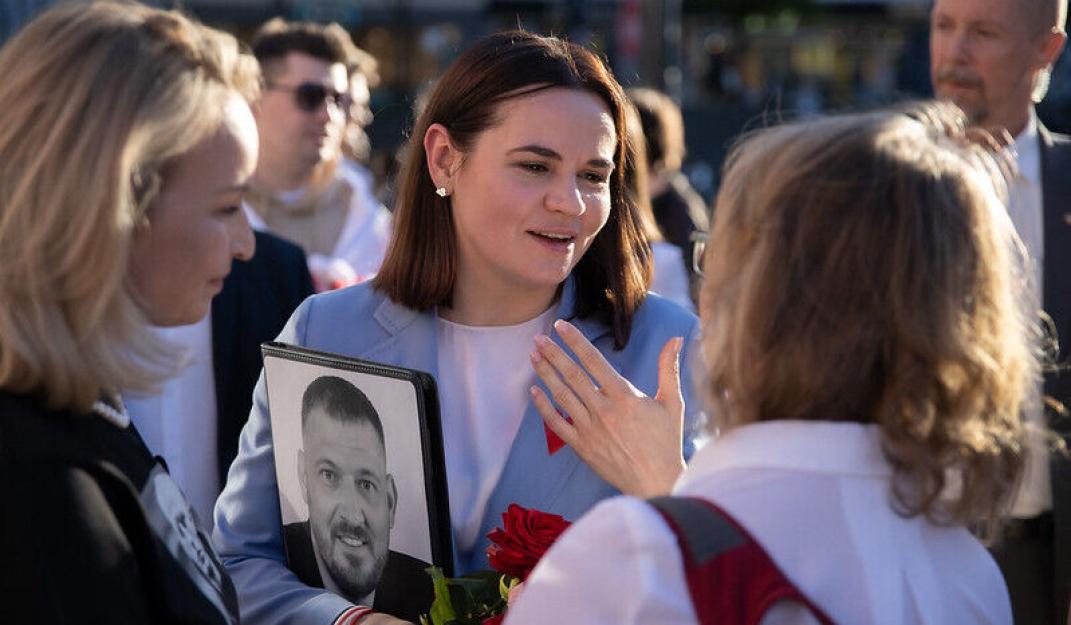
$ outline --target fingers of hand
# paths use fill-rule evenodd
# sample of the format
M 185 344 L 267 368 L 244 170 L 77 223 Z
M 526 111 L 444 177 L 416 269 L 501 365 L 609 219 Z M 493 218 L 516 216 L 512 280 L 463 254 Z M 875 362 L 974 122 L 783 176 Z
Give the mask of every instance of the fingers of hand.
M 554 323 L 555 329 L 564 342 L 576 355 L 583 366 L 603 391 L 609 393 L 626 389 L 628 384 L 597 349 L 577 328 L 567 321 L 560 319 Z
M 557 373 L 554 377 L 567 386 L 586 406 L 593 407 L 599 398 L 599 391 L 592 379 L 585 370 L 572 359 L 562 348 L 547 337 L 542 335 L 536 337 L 535 341 L 538 352 L 542 358 Z M 539 375 L 547 384 L 556 400 L 558 399 L 558 389 L 552 386 L 543 374 Z
M 576 442 L 575 427 L 557 411 L 542 389 L 532 385 L 529 391 L 534 405 L 548 427 L 568 445 L 573 448 Z
M 680 354 L 683 343 L 683 337 L 675 337 L 666 342 L 661 351 L 659 358 L 659 383 L 656 398 L 669 408 L 674 411 L 679 407 L 683 408 L 683 400 L 680 375 Z
M 564 412 L 574 418 L 579 418 L 586 420 L 588 413 L 586 404 L 574 391 L 571 385 L 561 377 L 550 361 L 537 352 L 533 354 L 532 363 L 534 369 L 547 388 L 557 405 L 561 407 Z M 587 385 L 591 387 L 590 381 L 585 380 Z M 593 389 L 588 392 L 594 393 Z

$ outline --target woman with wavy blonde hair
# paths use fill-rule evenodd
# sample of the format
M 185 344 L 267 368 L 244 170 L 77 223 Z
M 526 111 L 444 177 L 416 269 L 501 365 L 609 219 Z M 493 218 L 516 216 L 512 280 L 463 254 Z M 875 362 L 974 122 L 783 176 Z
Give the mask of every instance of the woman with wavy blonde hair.
M 618 499 L 602 504 L 567 532 L 531 576 L 506 622 L 635 623 L 1012 623 L 1008 595 L 998 567 L 966 526 L 999 518 L 1022 472 L 1020 404 L 1037 375 L 1032 335 L 1020 313 L 1016 255 L 1021 248 L 999 197 L 1003 171 L 987 149 L 966 139 L 964 116 L 951 105 L 921 104 L 905 110 L 826 118 L 758 131 L 742 139 L 727 160 L 706 257 L 701 307 L 706 374 L 698 381 L 713 401 L 712 442 L 696 453 L 666 500 Z M 596 401 L 581 420 L 572 412 L 578 437 L 597 423 L 628 433 L 628 420 L 600 409 Z M 579 377 L 565 375 L 555 397 L 584 396 Z M 553 354 L 559 372 L 569 372 L 571 362 Z M 588 346 L 570 344 L 583 363 Z
M 181 493 L 146 448 L 130 421 L 116 390 L 150 388 L 176 367 L 172 349 L 155 338 L 149 327 L 194 323 L 205 315 L 233 260 L 253 254 L 253 237 L 239 203 L 256 161 L 258 137 L 248 103 L 260 89 L 256 60 L 240 51 L 235 39 L 178 15 L 133 4 L 71 4 L 42 14 L 0 49 L 0 270 L 0 491 L 6 503 L 0 514 L 0 546 L 6 571 L 0 586 L 0 614 L 4 622 L 179 623 L 237 623 L 235 592 Z

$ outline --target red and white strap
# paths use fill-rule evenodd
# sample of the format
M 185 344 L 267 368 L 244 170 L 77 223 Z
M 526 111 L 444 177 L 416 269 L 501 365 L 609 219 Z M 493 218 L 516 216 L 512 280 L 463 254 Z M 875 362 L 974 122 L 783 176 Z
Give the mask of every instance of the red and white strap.
M 370 607 L 362 606 L 353 606 L 341 612 L 332 625 L 357 625 L 362 618 L 374 611 Z

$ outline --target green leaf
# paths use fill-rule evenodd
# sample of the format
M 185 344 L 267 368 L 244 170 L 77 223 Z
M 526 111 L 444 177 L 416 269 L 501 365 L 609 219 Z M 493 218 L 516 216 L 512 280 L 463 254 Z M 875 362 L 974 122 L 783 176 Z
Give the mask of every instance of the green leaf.
M 434 591 L 434 599 L 430 609 L 428 617 L 432 625 L 446 625 L 457 618 L 451 599 L 448 581 L 441 569 L 433 566 L 425 569 L 432 579 Z
M 481 625 L 485 619 L 503 612 L 508 605 L 501 593 L 501 586 L 511 587 L 518 580 L 508 581 L 504 580 L 502 575 L 494 571 L 477 571 L 458 578 L 446 578 L 440 569 L 436 567 L 425 569 L 432 578 L 435 596 L 428 616 L 422 618 L 422 625 Z
M 498 586 L 501 599 L 508 602 L 509 592 L 517 585 L 521 582 L 520 578 L 507 575 L 501 575 Z

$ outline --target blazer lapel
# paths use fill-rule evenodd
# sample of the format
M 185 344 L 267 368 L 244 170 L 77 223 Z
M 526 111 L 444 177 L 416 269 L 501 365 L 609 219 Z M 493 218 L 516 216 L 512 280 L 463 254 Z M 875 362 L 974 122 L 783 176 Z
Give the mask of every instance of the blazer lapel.
M 1071 293 L 1071 275 L 1066 269 L 1071 260 L 1068 250 L 1068 244 L 1071 239 L 1071 212 L 1066 211 L 1071 204 L 1065 200 L 1071 193 L 1071 186 L 1067 181 L 1067 172 L 1071 165 L 1071 148 L 1064 142 L 1057 146 L 1053 135 L 1039 123 L 1039 131 L 1042 180 L 1044 249 L 1043 286 L 1043 308 L 1051 317 L 1057 331 L 1066 332 L 1071 326 L 1071 308 L 1068 304 Z M 1061 335 L 1061 359 L 1066 358 L 1068 337 Z
M 231 283 L 232 288 L 224 288 L 211 302 L 211 323 L 213 368 L 217 399 L 217 410 L 222 410 L 222 403 L 219 398 L 230 388 L 227 374 L 232 364 L 232 357 L 231 348 L 234 334 L 237 330 L 236 326 L 238 297 L 235 291 L 237 287 Z
M 553 454 L 548 453 L 547 439 L 542 418 L 535 406 L 529 401 L 516 437 L 513 441 L 505 467 L 488 501 L 481 527 L 481 537 L 500 523 L 500 515 L 510 503 L 546 511 L 555 511 L 555 499 L 565 491 L 568 480 L 584 464 L 571 448 L 565 445 Z M 564 285 L 560 302 L 556 312 L 556 318 L 570 320 L 592 343 L 609 333 L 609 327 L 591 320 L 571 320 L 575 306 L 575 285 L 570 278 Z M 551 337 L 571 355 L 571 351 L 564 346 L 556 333 Z M 546 391 L 546 387 L 538 381 L 533 371 L 532 378 Z M 473 553 L 475 558 L 481 554 Z
M 436 321 L 437 315 L 436 311 L 421 313 L 395 303 L 386 297 L 372 316 L 387 333 L 387 337 L 373 345 L 358 356 L 369 360 L 394 363 L 398 365 L 427 372 L 438 381 L 438 341 Z M 451 539 L 451 559 L 454 564 L 454 572 L 458 571 L 461 563 L 455 542 Z M 440 431 L 443 429 L 440 412 Z
M 1071 167 L 1071 144 L 1066 136 L 1052 134 L 1039 123 L 1039 130 L 1042 177 L 1044 239 L 1043 282 L 1043 307 L 1051 320 L 1051 329 L 1059 339 L 1058 352 L 1051 354 L 1060 365 L 1065 365 L 1071 357 L 1068 346 L 1071 342 L 1071 272 L 1066 270 L 1071 262 L 1071 206 L 1071 185 L 1067 173 Z M 1059 453 L 1050 453 L 1050 466 L 1055 540 L 1052 544 L 1055 580 L 1058 586 L 1071 578 L 1071 463 Z M 1062 367 L 1045 372 L 1045 394 L 1065 403 L 1071 398 L 1071 373 Z M 1071 436 L 1071 419 L 1049 410 L 1049 425 L 1064 438 Z M 1057 614 L 1067 610 L 1067 590 L 1054 593 Z
M 359 358 L 390 363 L 427 372 L 437 377 L 437 337 L 434 310 L 430 313 L 411 310 L 392 301 L 385 297 L 372 316 L 385 332 L 385 336 L 355 354 Z
M 223 290 L 212 300 L 211 307 L 212 360 L 215 389 L 216 427 L 217 441 L 236 440 L 243 423 L 232 423 L 233 419 L 228 416 L 228 408 L 234 405 L 233 396 L 236 377 L 232 374 L 236 365 L 235 347 L 241 344 L 237 337 L 239 311 L 242 281 L 228 275 L 229 280 L 225 281 Z M 217 444 L 217 460 L 221 483 L 225 483 L 226 474 L 233 456 L 233 451 L 224 451 L 231 448 Z
M 510 503 L 554 512 L 556 498 L 566 491 L 567 482 L 583 464 L 573 450 L 566 446 L 549 455 L 542 417 L 529 401 L 502 473 L 488 500 L 481 524 L 481 536 L 468 562 L 461 561 L 454 544 L 453 553 L 456 573 L 486 567 L 483 550 L 486 541 L 481 537 L 500 523 L 500 515 Z M 438 342 L 435 312 L 417 312 L 384 299 L 373 315 L 379 325 L 385 332 L 384 336 L 353 355 L 367 360 L 390 362 L 403 366 L 428 372 L 438 379 Z M 571 278 L 565 283 L 556 313 L 557 318 L 571 319 L 575 305 L 575 286 Z M 606 325 L 590 320 L 571 320 L 589 341 L 595 342 L 610 332 Z M 554 335 L 554 340 L 561 344 L 560 339 Z

